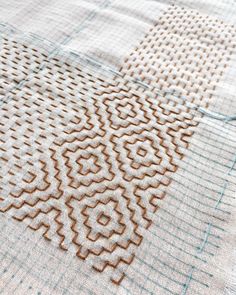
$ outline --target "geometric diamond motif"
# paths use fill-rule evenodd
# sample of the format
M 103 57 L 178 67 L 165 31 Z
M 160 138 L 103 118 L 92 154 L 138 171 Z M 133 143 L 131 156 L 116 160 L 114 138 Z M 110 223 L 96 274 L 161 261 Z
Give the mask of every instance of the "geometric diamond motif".
M 198 123 L 194 117 L 194 113 L 187 105 L 185 100 L 157 94 L 155 89 L 169 90 L 174 86 L 193 102 L 205 104 L 210 98 L 215 87 L 214 81 L 219 80 L 227 63 L 227 52 L 234 46 L 231 26 L 220 24 L 212 19 L 210 35 L 206 23 L 201 23 L 203 18 L 191 11 L 173 6 L 158 21 L 138 46 L 126 59 L 119 75 L 112 77 L 101 74 L 70 60 L 60 57 L 51 59 L 45 54 L 26 44 L 5 39 L 2 46 L 3 66 L 0 70 L 3 80 L 2 93 L 11 99 L 0 104 L 0 212 L 9 214 L 18 221 L 25 222 L 33 231 L 38 231 L 48 240 L 53 240 L 61 249 L 72 252 L 79 258 L 92 265 L 94 270 L 107 273 L 113 283 L 119 284 L 125 276 L 126 269 L 135 258 L 135 254 L 143 239 L 145 230 L 151 225 L 153 213 L 157 210 L 160 200 L 164 198 L 167 188 L 171 181 L 171 175 L 176 172 Z M 18 71 L 20 59 L 10 56 L 19 50 L 23 50 L 24 56 L 21 61 L 25 66 L 25 72 Z M 222 44 L 214 45 L 212 41 L 213 35 L 218 40 L 222 34 L 228 47 L 225 52 Z M 7 72 L 4 65 L 9 58 L 15 64 L 11 71 Z M 147 90 L 131 79 L 141 79 L 151 87 Z M 212 59 L 210 63 L 204 58 L 205 54 L 211 55 Z M 18 82 L 27 77 L 31 77 L 19 87 Z M 207 47 L 190 45 L 200 43 L 208 43 Z M 190 63 L 194 68 L 191 78 L 189 68 Z M 171 52 L 169 56 L 165 55 L 169 47 Z M 194 47 L 197 51 L 197 58 L 193 52 Z M 178 30 L 179 39 L 176 37 L 175 30 Z

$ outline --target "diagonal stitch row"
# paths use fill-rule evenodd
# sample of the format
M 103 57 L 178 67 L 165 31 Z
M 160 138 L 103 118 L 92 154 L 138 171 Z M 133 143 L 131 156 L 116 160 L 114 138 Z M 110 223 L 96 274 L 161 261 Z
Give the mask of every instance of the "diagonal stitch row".
M 130 76 L 130 81 L 137 84 L 146 89 L 155 90 L 155 93 L 162 96 L 171 95 L 177 98 L 180 98 L 186 101 L 187 105 L 196 110 L 200 113 L 209 117 L 222 121 L 227 122 L 231 121 L 236 120 L 236 115 L 227 115 L 207 110 L 201 107 L 196 104 L 189 102 L 175 90 L 171 91 L 163 91 L 159 89 L 153 89 L 153 87 L 136 78 L 131 78 Z M 20 90 L 23 85 L 28 81 L 31 74 L 36 73 L 42 70 L 47 62 L 57 54 L 62 51 L 64 46 L 76 35 L 86 28 L 86 22 L 91 21 L 97 14 L 97 12 L 92 11 L 84 21 L 80 25 L 71 35 L 66 37 L 61 43 L 54 46 L 53 50 L 49 53 L 48 60 L 39 67 L 37 71 L 33 71 L 23 80 L 12 89 L 10 90 L 18 89 Z M 104 70 L 112 73 L 123 78 L 124 78 L 124 74 L 117 70 L 115 70 L 90 57 L 84 55 L 77 51 L 71 50 L 70 53 L 87 62 L 94 67 L 98 67 Z M 47 42 L 51 42 L 46 39 L 36 34 L 30 33 L 27 34 L 38 40 L 42 42 L 46 41 Z M 107 8 L 110 3 L 111 2 L 106 0 L 100 4 L 100 9 Z M 4 23 L 0 24 L 0 25 L 4 26 L 8 25 L 12 29 L 19 31 L 11 25 Z M 2 102 L 7 102 L 9 96 L 7 96 Z M 125 74 L 125 75 L 127 79 L 127 74 Z
M 41 65 L 38 69 L 38 70 L 33 69 L 23 80 L 10 90 L 11 91 L 16 89 L 21 90 L 25 83 L 29 81 L 31 77 L 32 74 L 38 73 L 42 70 L 44 69 L 47 64 L 48 61 L 58 54 L 61 50 L 63 45 L 67 44 L 74 36 L 79 34 L 86 26 L 85 27 L 86 22 L 90 21 L 95 18 L 95 17 L 100 10 L 103 9 L 107 8 L 109 4 L 111 4 L 112 3 L 108 0 L 104 0 L 99 6 L 99 10 L 98 11 L 92 11 L 88 16 L 71 35 L 66 37 L 61 43 L 61 44 L 54 46 L 53 50 L 50 52 L 48 58 Z M 10 94 L 5 97 L 5 98 L 1 100 L 2 103 L 6 103 L 11 97 L 11 95 Z M 37 37 L 37 38 L 43 40 L 43 39 L 38 36 Z

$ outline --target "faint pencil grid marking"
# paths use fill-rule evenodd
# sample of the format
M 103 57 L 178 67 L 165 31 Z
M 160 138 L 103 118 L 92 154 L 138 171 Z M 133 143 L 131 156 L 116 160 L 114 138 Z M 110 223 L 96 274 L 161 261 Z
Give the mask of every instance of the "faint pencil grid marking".
M 152 223 L 151 215 L 158 209 L 158 200 L 164 197 L 163 189 L 170 184 L 170 176 L 178 169 L 177 162 L 182 158 L 197 124 L 193 119 L 193 115 L 183 100 L 177 103 L 166 97 L 158 97 L 154 94 L 127 80 L 125 75 L 145 75 L 150 72 L 159 77 L 163 72 L 158 40 L 166 40 L 163 32 L 168 24 L 173 30 L 173 22 L 179 21 L 181 30 L 185 32 L 190 22 L 193 32 L 189 32 L 183 42 L 189 53 L 193 50 L 187 38 L 197 40 L 193 28 L 199 28 L 199 23 L 194 17 L 192 12 L 171 7 L 169 12 L 163 16 L 155 27 L 147 36 L 135 53 L 141 56 L 141 61 L 134 59 L 132 53 L 123 69 L 124 78 L 105 79 L 80 67 L 54 58 L 49 62 L 46 57 L 34 49 L 45 65 L 41 70 L 32 75 L 32 79 L 26 82 L 21 90 L 13 88 L 9 90 L 13 100 L 1 105 L 0 114 L 0 149 L 1 153 L 0 190 L 0 212 L 8 212 L 17 220 L 26 222 L 31 229 L 41 232 L 46 239 L 55 241 L 61 249 L 73 251 L 80 259 L 89 260 L 95 270 L 99 272 L 107 271 L 113 283 L 120 284 L 125 275 L 125 269 L 134 259 L 136 250 L 143 240 L 143 233 Z M 187 79 L 187 86 L 183 87 L 194 100 L 193 92 L 198 84 L 200 101 L 218 78 L 222 75 L 222 71 L 207 71 L 209 63 L 202 63 L 199 58 L 200 69 L 196 64 L 193 68 L 202 74 L 196 76 L 193 84 Z M 231 47 L 231 27 L 220 26 L 217 21 L 211 34 L 207 36 L 208 29 L 202 31 L 199 38 L 205 38 L 211 43 L 209 56 L 213 56 L 215 63 L 225 67 L 227 58 L 223 59 L 218 47 L 212 41 L 212 35 L 223 34 L 225 42 Z M 172 72 L 175 65 L 178 76 L 183 77 L 182 66 L 186 56 L 180 57 L 178 51 L 182 43 L 179 39 L 172 47 L 174 53 L 166 66 L 167 78 Z M 6 40 L 8 55 L 14 64 L 13 76 L 18 76 L 21 70 L 20 65 L 23 61 L 15 54 L 22 45 L 18 43 L 13 46 Z M 170 87 L 171 83 L 165 84 L 166 79 L 161 76 L 154 83 L 159 83 L 163 88 Z M 149 61 L 142 62 L 150 52 L 149 47 L 154 50 Z M 29 49 L 25 63 L 29 65 L 32 54 Z M 193 53 L 188 59 L 197 61 Z M 7 77 L 13 84 L 15 79 L 8 75 Z M 148 84 L 153 85 L 153 80 L 146 80 Z M 153 61 L 157 70 L 153 73 Z M 7 75 L 4 65 L 1 70 Z M 169 46 L 168 39 L 164 46 Z M 163 48 L 162 55 L 167 48 Z

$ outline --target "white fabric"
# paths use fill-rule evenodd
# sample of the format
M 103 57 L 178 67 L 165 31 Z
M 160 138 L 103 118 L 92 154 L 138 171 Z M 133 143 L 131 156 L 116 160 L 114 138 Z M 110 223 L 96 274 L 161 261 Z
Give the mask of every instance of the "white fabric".
M 0 71 L 1 75 L 0 96 L 0 158 L 1 162 L 0 183 L 0 294 L 14 294 L 103 294 L 134 295 L 149 294 L 204 295 L 235 294 L 235 253 L 236 237 L 235 226 L 236 154 L 235 121 L 227 121 L 228 117 L 236 114 L 236 53 L 235 49 L 236 35 L 236 1 L 198 1 L 182 0 L 170 1 L 136 0 L 21 1 L 0 1 Z M 78 219 L 78 232 L 84 248 L 93 249 L 94 243 L 86 240 L 86 234 L 78 207 L 71 201 L 77 211 L 65 206 L 66 198 L 89 194 L 90 209 L 84 212 L 83 219 L 93 206 L 93 200 L 111 192 L 93 194 L 102 188 L 96 183 L 103 178 L 105 188 L 109 187 L 111 174 L 123 184 L 130 180 L 128 199 L 134 186 L 138 183 L 138 188 L 130 206 L 135 209 L 135 223 L 126 216 L 116 229 L 121 231 L 125 223 L 129 231 L 122 236 L 122 243 L 127 242 L 130 233 L 137 223 L 142 240 L 139 246 L 139 235 L 135 232 L 131 246 L 100 255 L 90 255 L 83 260 L 76 256 L 78 249 L 73 240 L 75 227 L 71 230 L 71 220 Z M 63 199 L 49 198 L 49 202 L 42 205 L 43 210 L 56 205 L 63 213 L 63 229 L 58 229 L 52 212 L 35 218 L 30 204 L 19 209 L 23 199 L 30 202 L 56 195 L 62 191 Z M 115 267 L 108 266 L 104 271 L 98 272 L 94 268 L 107 261 L 114 263 L 122 256 L 123 261 Z M 93 150 L 97 143 L 95 133 L 99 135 L 106 133 L 99 149 L 97 162 Z M 109 235 L 97 221 L 96 211 L 91 219 L 96 225 L 95 229 Z M 160 157 L 160 173 L 151 178 L 157 168 L 151 159 Z M 87 146 L 81 157 L 77 156 L 86 144 L 87 136 L 93 139 Z M 123 203 L 117 214 L 126 212 L 125 198 L 120 197 Z M 41 220 L 49 224 L 50 231 L 38 226 Z M 44 172 L 48 169 L 48 190 L 44 190 L 45 181 Z M 140 148 L 138 144 L 146 135 L 149 141 Z M 148 175 L 148 181 L 139 181 L 143 173 Z M 115 241 L 107 239 L 103 244 L 108 247 Z M 119 198 L 120 189 L 114 191 L 113 198 Z M 60 146 L 65 140 L 68 147 L 66 151 Z M 37 195 L 33 190 L 35 183 L 39 189 Z M 111 203 L 105 213 L 109 215 L 112 208 Z M 68 175 L 72 176 L 73 182 L 68 185 Z M 128 146 L 128 157 L 122 146 Z M 86 176 L 95 173 L 95 180 Z M 57 160 L 57 164 L 52 165 L 52 158 Z M 31 218 L 22 218 L 32 212 Z M 112 282 L 122 278 L 118 285 Z M 86 256 L 86 251 L 81 251 L 81 256 Z M 201 53 L 198 61 L 196 51 Z M 118 226 L 114 221 L 109 226 Z M 64 231 L 65 240 L 60 235 Z M 217 115 L 224 119 L 216 120 Z M 122 163 L 117 165 L 118 157 Z M 158 181 L 162 184 L 155 188 Z M 80 142 L 74 144 L 74 138 Z M 26 194 L 20 194 L 22 188 Z M 68 214 L 73 219 L 66 219 Z

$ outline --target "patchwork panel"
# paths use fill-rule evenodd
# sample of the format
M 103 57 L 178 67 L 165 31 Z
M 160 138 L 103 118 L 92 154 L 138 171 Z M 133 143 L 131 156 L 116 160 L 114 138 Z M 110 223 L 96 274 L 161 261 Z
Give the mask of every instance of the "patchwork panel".
M 227 56 L 225 46 L 234 48 L 231 27 L 219 24 L 212 20 L 212 30 L 205 28 L 203 18 L 196 13 L 172 7 L 158 22 L 134 52 L 127 58 L 121 71 L 123 76 L 110 77 L 60 58 L 45 59 L 45 64 L 40 71 L 31 72 L 21 85 L 10 90 L 8 100 L 1 103 L 0 119 L 0 211 L 12 215 L 16 220 L 26 222 L 30 228 L 41 233 L 47 240 L 51 240 L 64 250 L 73 252 L 79 259 L 86 260 L 97 272 L 107 272 L 113 283 L 119 284 L 125 276 L 126 270 L 135 258 L 135 254 L 152 222 L 152 218 L 165 194 L 165 189 L 170 183 L 172 174 L 176 172 L 192 135 L 197 127 L 196 112 L 189 107 L 184 99 L 165 95 L 156 95 L 155 87 L 162 90 L 177 90 L 192 102 L 203 101 L 205 106 L 215 86 L 215 80 L 219 79 L 227 65 Z M 40 63 L 40 57 L 34 55 L 29 47 L 25 48 L 33 62 Z M 129 78 L 140 79 L 152 87 L 151 91 Z M 21 59 L 27 69 L 28 59 Z M 9 60 L 15 56 L 12 52 L 7 55 Z M 218 37 L 224 34 L 224 42 Z M 167 56 L 167 47 L 171 48 Z M 209 36 L 204 30 L 210 31 Z
M 236 46 L 235 37 L 235 27 L 219 20 L 192 10 L 187 9 L 176 6 L 171 6 L 157 21 L 156 25 L 148 32 L 146 36 L 136 48 L 126 59 L 121 71 L 126 74 L 158 89 L 165 91 L 173 91 L 184 97 L 189 101 L 206 106 L 213 94 L 219 80 L 225 72 L 225 68 Z

